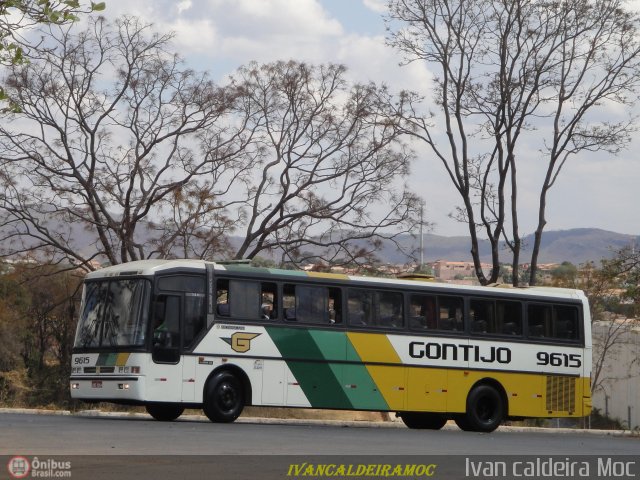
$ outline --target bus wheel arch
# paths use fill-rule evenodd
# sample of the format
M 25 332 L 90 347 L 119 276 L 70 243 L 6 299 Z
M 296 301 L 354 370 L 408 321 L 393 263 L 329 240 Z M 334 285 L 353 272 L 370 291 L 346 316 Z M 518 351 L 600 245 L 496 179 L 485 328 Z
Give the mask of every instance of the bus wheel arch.
M 508 399 L 505 391 L 502 385 L 494 379 L 486 378 L 475 383 L 468 393 L 466 403 L 466 410 L 464 414 L 460 415 L 455 418 L 456 424 L 463 430 L 467 431 L 486 432 L 486 433 L 494 431 L 508 416 Z
M 245 405 L 251 404 L 251 394 L 250 381 L 243 370 L 231 365 L 220 367 L 214 370 L 209 376 L 205 384 L 203 394 L 203 410 L 205 414 L 212 422 L 219 423 L 229 423 L 235 421 L 241 413 Z

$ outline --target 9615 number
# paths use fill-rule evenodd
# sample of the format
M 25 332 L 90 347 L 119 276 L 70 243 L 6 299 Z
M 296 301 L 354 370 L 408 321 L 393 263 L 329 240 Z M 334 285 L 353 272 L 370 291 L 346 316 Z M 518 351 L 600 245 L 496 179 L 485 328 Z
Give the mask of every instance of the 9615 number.
M 554 352 L 553 353 L 547 352 L 537 352 L 537 364 L 542 366 L 567 367 L 578 368 L 582 366 L 581 354 L 570 354 Z

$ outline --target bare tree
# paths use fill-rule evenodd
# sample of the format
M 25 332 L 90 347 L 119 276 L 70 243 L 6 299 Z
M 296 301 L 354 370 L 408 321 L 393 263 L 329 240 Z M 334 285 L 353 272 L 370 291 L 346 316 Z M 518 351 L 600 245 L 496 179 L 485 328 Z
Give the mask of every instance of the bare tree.
M 338 65 L 313 66 L 291 61 L 262 65 L 252 64 L 239 70 L 231 82 L 240 93 L 245 111 L 242 116 L 253 120 L 248 125 L 260 156 L 250 188 L 251 202 L 247 209 L 242 242 L 236 253 L 236 258 L 252 258 L 262 251 L 281 251 L 285 261 L 297 263 L 311 258 L 335 264 L 369 260 L 383 239 L 395 239 L 400 235 L 411 231 L 419 219 L 420 201 L 404 185 L 412 155 L 400 140 L 399 117 L 393 107 L 393 98 L 385 88 L 374 85 L 350 85 L 345 78 L 345 67 Z
M 434 102 L 438 111 L 425 114 L 417 95 L 407 93 L 404 98 L 412 113 L 407 118 L 407 132 L 425 142 L 444 166 L 463 202 L 455 216 L 468 224 L 471 240 L 471 251 L 478 278 L 483 285 L 498 280 L 501 238 L 513 253 L 513 280 L 517 282 L 522 245 L 519 223 L 517 159 L 531 157 L 530 150 L 538 148 L 539 155 L 546 163 L 546 173 L 539 191 L 538 218 L 531 258 L 529 284 L 535 283 L 541 238 L 546 222 L 547 196 L 569 158 L 585 152 L 602 151 L 615 153 L 628 142 L 633 126 L 631 118 L 621 118 L 606 109 L 613 104 L 632 105 L 640 76 L 637 16 L 624 9 L 623 0 L 556 0 L 543 2 L 536 0 L 389 0 L 389 43 L 399 49 L 409 61 L 425 61 L 434 71 Z M 480 268 L 479 231 L 483 232 L 490 242 L 493 268 L 487 277 Z
M 231 223 L 224 211 L 227 206 L 221 198 L 241 180 L 248 167 L 235 158 L 251 138 L 244 133 L 244 119 L 232 109 L 236 97 L 230 89 L 217 88 L 206 76 L 182 67 L 180 59 L 169 51 L 171 35 L 154 34 L 135 18 L 124 17 L 111 25 L 103 19 L 94 19 L 87 30 L 76 34 L 73 29 L 54 29 L 47 41 L 48 48 L 24 66 L 14 66 L 7 80 L 8 92 L 22 110 L 0 123 L 1 192 L 3 246 L 11 253 L 49 249 L 60 257 L 89 267 L 94 257 L 113 264 L 154 256 L 167 256 L 176 243 L 186 252 L 190 248 L 180 243 L 189 228 L 209 222 L 205 244 L 226 231 Z
M 633 244 L 616 251 L 612 258 L 603 260 L 599 269 L 592 264 L 584 265 L 576 276 L 577 286 L 584 289 L 589 299 L 592 317 L 594 338 L 592 383 L 592 392 L 602 388 L 604 382 L 611 380 L 606 374 L 622 349 L 629 348 L 628 340 L 631 329 L 637 324 L 640 313 L 640 255 Z

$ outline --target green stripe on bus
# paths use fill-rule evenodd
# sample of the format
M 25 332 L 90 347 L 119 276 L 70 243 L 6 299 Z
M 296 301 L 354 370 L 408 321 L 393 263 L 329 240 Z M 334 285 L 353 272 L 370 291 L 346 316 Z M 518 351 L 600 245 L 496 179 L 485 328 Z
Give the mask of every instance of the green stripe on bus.
M 294 270 L 272 269 L 268 269 L 268 272 L 274 274 L 286 275 L 298 277 L 308 277 L 308 273 L 304 271 Z
M 335 408 L 350 409 L 354 408 L 344 390 L 340 381 L 341 366 L 327 363 L 322 351 L 308 330 L 300 329 L 273 327 L 267 327 L 267 331 L 296 379 L 312 407 L 317 408 Z M 293 358 L 308 358 L 312 362 L 286 360 Z
M 344 332 L 339 332 L 323 330 L 309 330 L 309 333 L 321 352 L 323 359 L 329 361 L 345 361 L 346 344 L 348 340 Z
M 361 364 L 350 364 L 345 366 L 344 373 L 345 385 L 350 386 L 346 391 L 350 401 L 356 409 L 371 410 L 389 410 L 389 406 L 374 381 L 365 365 Z M 347 337 L 346 347 L 347 353 L 347 358 L 352 361 L 356 359 L 360 360 L 359 355 Z
M 339 379 L 341 388 L 355 409 L 388 410 L 388 405 L 368 371 L 365 365 L 343 365 L 330 364 L 335 375 Z M 353 361 L 360 361 L 361 359 L 345 333 L 327 330 L 310 330 L 309 332 L 326 361 L 343 361 L 347 359 Z
M 116 353 L 101 353 L 98 357 L 96 364 L 96 366 L 115 366 L 118 354 Z

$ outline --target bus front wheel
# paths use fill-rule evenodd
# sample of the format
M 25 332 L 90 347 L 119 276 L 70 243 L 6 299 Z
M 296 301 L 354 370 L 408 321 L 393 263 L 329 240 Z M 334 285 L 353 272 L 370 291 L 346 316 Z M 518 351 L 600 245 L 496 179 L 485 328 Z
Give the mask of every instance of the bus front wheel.
M 233 373 L 227 372 L 220 372 L 214 376 L 209 380 L 205 389 L 205 394 L 203 408 L 205 414 L 212 422 L 219 423 L 230 423 L 237 419 L 244 407 L 244 393 L 241 381 Z
M 447 418 L 438 414 L 419 412 L 401 412 L 399 415 L 402 420 L 409 429 L 421 429 L 440 430 L 447 422 Z
M 456 424 L 463 430 L 467 431 L 486 432 L 492 432 L 499 426 L 504 418 L 506 408 L 501 394 L 493 386 L 484 384 L 476 387 L 470 392 L 467 398 L 467 405 L 466 414 L 455 419 Z
M 146 405 L 146 411 L 155 419 L 159 421 L 172 421 L 178 418 L 184 411 L 184 407 L 176 404 L 164 404 L 159 403 L 155 404 L 150 404 Z

